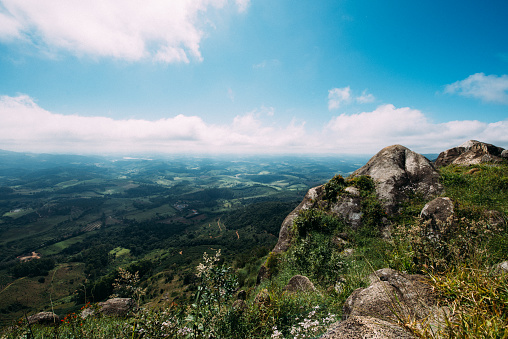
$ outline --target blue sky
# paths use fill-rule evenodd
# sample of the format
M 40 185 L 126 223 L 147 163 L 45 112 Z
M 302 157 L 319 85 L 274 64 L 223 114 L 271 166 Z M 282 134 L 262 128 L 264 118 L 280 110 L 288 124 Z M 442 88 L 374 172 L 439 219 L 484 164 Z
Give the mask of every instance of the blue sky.
M 390 144 L 402 144 L 421 153 L 438 152 L 476 138 L 508 149 L 508 3 L 504 1 L 366 1 L 164 0 L 91 0 L 86 2 L 75 0 L 0 0 L 0 149 L 18 151 L 103 154 L 112 153 L 373 153 Z

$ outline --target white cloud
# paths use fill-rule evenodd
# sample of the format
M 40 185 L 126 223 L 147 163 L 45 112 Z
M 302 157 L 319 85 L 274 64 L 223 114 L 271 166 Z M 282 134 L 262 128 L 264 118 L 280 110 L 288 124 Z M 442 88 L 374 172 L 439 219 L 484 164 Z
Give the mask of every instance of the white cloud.
M 405 107 L 399 108 L 389 104 L 380 106 L 372 111 L 349 115 L 344 114 L 334 117 L 320 129 L 311 132 L 306 126 L 305 122 L 297 123 L 293 120 L 279 126 L 273 122 L 274 107 L 263 107 L 235 117 L 231 123 L 218 125 L 206 122 L 201 117 L 180 115 L 155 121 L 138 119 L 116 120 L 110 118 L 55 114 L 40 107 L 29 96 L 21 95 L 16 97 L 0 96 L 0 149 L 19 151 L 102 154 L 107 153 L 144 153 L 148 152 L 175 153 L 189 152 L 208 153 L 375 153 L 387 145 L 401 144 L 415 151 L 424 153 L 439 152 L 458 145 L 469 139 L 476 139 L 508 148 L 508 120 L 491 123 L 485 123 L 477 120 L 448 122 L 436 124 L 429 120 L 422 111 Z
M 231 124 L 217 125 L 206 123 L 201 117 L 180 115 L 155 121 L 150 121 L 137 119 L 119 120 L 103 117 L 88 117 L 77 115 L 64 115 L 52 113 L 38 106 L 29 96 L 21 95 L 16 97 L 0 96 L 0 149 L 19 150 L 39 152 L 107 153 L 122 152 L 161 152 L 170 153 L 193 152 L 275 152 L 306 143 L 298 137 L 305 133 L 303 125 L 292 122 L 284 127 L 265 126 L 259 118 L 260 114 L 270 117 L 273 113 L 273 108 L 262 107 L 260 112 L 256 111 L 235 117 Z
M 348 87 L 340 88 L 334 88 L 328 91 L 328 106 L 329 110 L 338 109 L 341 105 L 345 103 L 349 103 L 351 100 L 351 91 L 349 85 Z
M 333 110 L 337 109 L 341 106 L 349 104 L 355 101 L 360 104 L 369 103 L 375 101 L 375 97 L 371 94 L 364 90 L 360 96 L 354 97 L 352 92 L 349 86 L 342 88 L 334 88 L 328 91 L 328 109 Z
M 20 30 L 20 24 L 13 18 L 0 12 L 0 40 L 4 40 L 7 41 L 20 38 L 21 37 L 19 32 Z
M 379 106 L 375 111 L 349 115 L 342 114 L 332 119 L 325 128 L 324 134 L 328 138 L 333 138 L 332 144 L 337 144 L 347 149 L 355 149 L 359 152 L 375 152 L 385 146 L 396 144 L 400 144 L 420 152 L 439 152 L 459 145 L 466 140 L 475 139 L 493 143 L 502 147 L 508 146 L 508 120 L 489 124 L 475 120 L 455 121 L 436 124 L 431 122 L 421 111 L 407 107 L 399 108 L 388 104 Z
M 223 8 L 229 0 L 147 0 L 143 1 L 131 0 L 44 0 L 0 0 L 0 36 L 0 41 L 16 38 L 28 41 L 41 48 L 51 50 L 65 50 L 77 55 L 85 55 L 123 59 L 136 61 L 146 58 L 165 63 L 182 62 L 188 63 L 190 59 L 201 60 L 200 43 L 203 36 L 204 25 L 207 21 L 202 16 L 211 8 Z M 234 0 L 239 11 L 245 11 L 250 1 L 246 0 Z
M 241 12 L 241 13 L 246 11 L 250 3 L 250 0 L 235 0 L 235 2 L 238 8 L 238 11 Z
M 476 73 L 463 80 L 445 86 L 445 93 L 456 94 L 464 96 L 477 98 L 487 102 L 493 102 L 497 103 L 508 104 L 508 75 L 496 76 L 498 75 L 486 75 L 483 73 Z
M 371 94 L 366 92 L 368 91 L 366 90 L 364 90 L 361 95 L 355 98 L 355 100 L 359 103 L 370 103 L 374 101 L 375 101 L 375 97 Z

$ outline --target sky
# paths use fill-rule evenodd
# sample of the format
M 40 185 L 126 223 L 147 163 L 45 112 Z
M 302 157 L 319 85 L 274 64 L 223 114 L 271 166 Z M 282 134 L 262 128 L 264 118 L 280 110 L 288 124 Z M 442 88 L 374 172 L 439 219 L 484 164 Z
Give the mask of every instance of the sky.
M 0 149 L 21 152 L 90 154 L 226 153 L 257 154 L 374 154 L 385 146 L 400 144 L 420 153 L 438 153 L 474 138 L 508 149 L 508 4 L 507 0 L 471 1 L 276 0 L 0 0 Z

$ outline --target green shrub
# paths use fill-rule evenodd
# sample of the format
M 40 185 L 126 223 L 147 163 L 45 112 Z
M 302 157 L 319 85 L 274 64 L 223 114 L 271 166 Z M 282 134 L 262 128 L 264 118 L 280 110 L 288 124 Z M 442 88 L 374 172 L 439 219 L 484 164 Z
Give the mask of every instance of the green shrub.
M 293 222 L 292 230 L 294 235 L 301 238 L 305 238 L 311 231 L 316 231 L 321 233 L 332 234 L 337 231 L 344 231 L 345 227 L 344 223 L 337 218 L 321 210 L 311 208 L 306 210 L 301 210 L 299 214 Z
M 340 248 L 332 241 L 332 237 L 328 234 L 324 234 L 315 232 L 298 241 L 292 245 L 287 254 L 287 263 L 301 274 L 308 276 L 313 281 L 318 282 L 324 286 L 335 283 L 338 277 L 342 272 L 343 263 L 339 252 Z
M 276 275 L 279 271 L 279 264 L 281 260 L 281 253 L 274 252 L 270 252 L 267 258 L 265 265 L 268 270 L 268 276 L 272 276 Z
M 349 181 L 351 185 L 359 189 L 361 196 L 366 196 L 370 194 L 375 193 L 375 184 L 372 178 L 369 176 L 361 175 L 363 176 L 358 176 L 350 179 Z
M 339 194 L 342 193 L 347 186 L 346 181 L 341 175 L 335 175 L 329 182 L 324 185 L 325 194 L 324 199 L 329 201 L 332 202 L 336 202 Z

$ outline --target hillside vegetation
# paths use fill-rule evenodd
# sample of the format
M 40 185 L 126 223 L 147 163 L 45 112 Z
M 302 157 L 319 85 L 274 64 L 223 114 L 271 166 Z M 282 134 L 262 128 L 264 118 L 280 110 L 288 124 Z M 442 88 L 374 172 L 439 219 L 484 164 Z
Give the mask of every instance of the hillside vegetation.
M 373 181 L 369 177 L 343 178 L 337 175 L 325 187 L 327 200 L 335 199 L 337 192 L 348 186 L 356 187 L 364 199 L 361 207 L 364 218 L 364 225 L 356 231 L 324 209 L 310 209 L 300 213 L 293 223 L 291 246 L 287 251 L 280 253 L 271 252 L 261 259 L 224 258 L 220 244 L 215 251 L 207 251 L 189 278 L 194 286 L 192 298 L 180 301 L 166 302 L 162 300 L 146 304 L 146 290 L 134 273 L 144 271 L 142 266 L 130 266 L 109 280 L 114 293 L 134 298 L 141 306 L 134 309 L 128 318 L 112 318 L 99 315 L 82 318 L 78 312 L 67 315 L 57 327 L 49 327 L 37 325 L 28 326 L 26 319 L 20 319 L 18 323 L 4 331 L 1 338 L 18 338 L 22 337 L 95 338 L 127 337 L 135 338 L 318 338 L 333 323 L 341 319 L 343 302 L 357 288 L 367 286 L 366 277 L 375 270 L 386 267 L 410 273 L 424 274 L 429 279 L 439 296 L 439 304 L 449 306 L 453 311 L 444 328 L 437 332 L 430 328 L 419 326 L 410 319 L 398 318 L 399 324 L 417 337 L 479 338 L 508 338 L 508 275 L 496 274 L 493 265 L 508 259 L 508 166 L 506 162 L 498 165 L 449 166 L 440 168 L 440 181 L 444 187 L 446 196 L 452 199 L 456 216 L 441 227 L 449 232 L 437 240 L 430 237 L 424 221 L 418 217 L 426 202 L 421 196 L 416 195 L 402 205 L 395 215 L 387 215 L 376 198 Z M 292 293 L 285 288 L 291 278 L 297 274 L 307 276 L 314 284 L 316 291 Z M 245 282 L 264 260 L 268 278 L 257 285 Z M 228 216 L 239 221 L 238 228 L 245 223 L 242 214 Z M 82 307 L 95 309 L 96 305 L 92 303 Z M 387 224 L 392 225 L 387 237 Z M 271 225 L 266 231 L 273 232 Z M 489 217 L 494 213 L 497 219 Z

